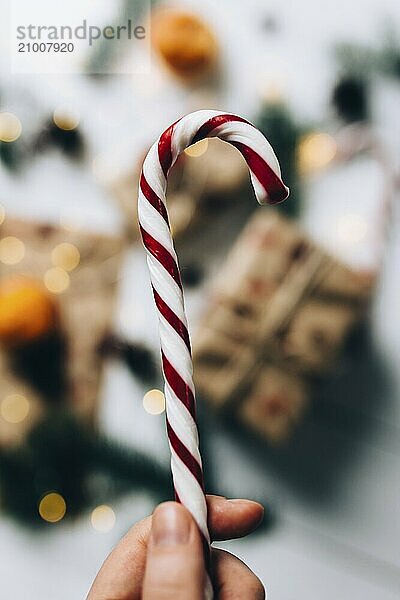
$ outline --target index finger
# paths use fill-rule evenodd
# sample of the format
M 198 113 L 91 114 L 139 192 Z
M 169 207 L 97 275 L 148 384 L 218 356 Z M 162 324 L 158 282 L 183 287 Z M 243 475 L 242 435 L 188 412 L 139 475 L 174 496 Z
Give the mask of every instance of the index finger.
M 242 537 L 247 535 L 256 529 L 260 524 L 264 515 L 264 509 L 262 505 L 257 502 L 245 499 L 227 499 L 221 496 L 207 495 L 208 515 L 208 523 L 211 537 L 213 541 L 218 541 Z

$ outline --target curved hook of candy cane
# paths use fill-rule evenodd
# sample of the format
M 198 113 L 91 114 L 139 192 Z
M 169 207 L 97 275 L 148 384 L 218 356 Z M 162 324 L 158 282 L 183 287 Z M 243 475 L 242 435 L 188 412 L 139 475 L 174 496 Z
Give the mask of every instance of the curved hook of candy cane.
M 170 126 L 150 149 L 144 162 L 139 187 L 138 210 L 141 233 L 146 252 L 155 302 L 158 311 L 161 353 L 165 385 L 167 430 L 171 454 L 171 466 L 176 496 L 191 512 L 198 525 L 206 544 L 210 543 L 207 525 L 207 511 L 203 481 L 202 466 L 198 443 L 191 352 L 180 273 L 171 235 L 165 197 L 168 172 L 181 152 L 194 143 L 207 137 L 217 137 L 235 146 L 242 154 L 248 165 L 257 200 L 261 204 L 273 204 L 284 200 L 288 195 L 288 188 L 282 183 L 279 163 L 269 143 L 259 130 L 241 117 L 217 111 L 202 110 L 187 115 Z

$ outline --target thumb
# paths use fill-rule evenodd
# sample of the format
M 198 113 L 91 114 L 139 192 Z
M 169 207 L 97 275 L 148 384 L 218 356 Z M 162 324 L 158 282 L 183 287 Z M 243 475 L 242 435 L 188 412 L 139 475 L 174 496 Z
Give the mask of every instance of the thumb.
M 167 502 L 158 506 L 153 514 L 143 586 L 143 600 L 188 600 L 200 600 L 204 599 L 205 571 L 202 542 L 197 526 L 190 513 L 180 504 L 173 502 Z

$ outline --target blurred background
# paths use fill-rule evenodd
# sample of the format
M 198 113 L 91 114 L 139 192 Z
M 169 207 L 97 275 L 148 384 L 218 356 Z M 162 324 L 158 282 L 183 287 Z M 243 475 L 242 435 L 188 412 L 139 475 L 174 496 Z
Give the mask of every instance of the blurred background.
M 183 278 L 192 339 L 206 485 L 208 492 L 258 499 L 267 509 L 262 530 L 249 538 L 222 545 L 240 556 L 263 580 L 269 597 L 284 600 L 301 598 L 394 600 L 400 596 L 399 523 L 400 332 L 399 303 L 400 225 L 398 204 L 400 179 L 400 10 L 395 0 L 332 1 L 220 0 L 166 2 L 142 0 L 71 2 L 54 14 L 53 2 L 1 1 L 0 72 L 0 580 L 4 596 L 19 600 L 44 598 L 83 599 L 104 558 L 130 525 L 172 495 L 155 311 L 136 221 L 136 189 L 141 162 L 152 141 L 171 123 L 189 111 L 211 107 L 245 116 L 263 131 L 275 149 L 292 195 L 279 208 L 257 208 L 245 164 L 236 151 L 216 140 L 200 142 L 183 153 L 169 179 L 168 205 Z M 30 24 L 79 26 L 85 18 L 92 25 L 116 27 L 131 21 L 144 29 L 144 40 L 70 40 L 75 46 L 46 52 L 27 38 L 19 54 L 16 27 Z

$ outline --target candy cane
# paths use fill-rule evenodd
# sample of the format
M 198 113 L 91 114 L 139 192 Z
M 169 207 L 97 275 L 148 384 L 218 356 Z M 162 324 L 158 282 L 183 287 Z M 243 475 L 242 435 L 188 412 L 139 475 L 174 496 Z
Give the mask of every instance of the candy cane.
M 168 172 L 181 152 L 193 143 L 208 137 L 217 137 L 233 145 L 241 152 L 249 167 L 252 183 L 259 204 L 273 204 L 284 200 L 288 195 L 288 189 L 281 180 L 279 163 L 270 145 L 261 132 L 243 118 L 217 111 L 201 110 L 185 116 L 166 129 L 150 149 L 144 162 L 139 185 L 138 210 L 140 227 L 143 243 L 145 247 L 155 303 L 158 310 L 162 362 L 165 384 L 167 434 L 171 453 L 171 465 L 176 499 L 186 506 L 196 521 L 208 548 L 210 541 L 207 523 L 207 513 L 195 410 L 195 395 L 192 377 L 192 357 L 180 273 L 171 235 L 165 197 Z

